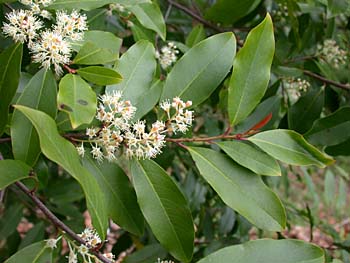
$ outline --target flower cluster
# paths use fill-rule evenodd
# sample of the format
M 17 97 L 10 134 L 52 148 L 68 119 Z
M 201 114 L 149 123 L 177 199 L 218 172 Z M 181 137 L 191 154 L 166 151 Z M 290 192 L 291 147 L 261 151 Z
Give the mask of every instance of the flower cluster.
M 347 59 L 347 52 L 339 47 L 334 39 L 328 39 L 324 41 L 323 45 L 318 45 L 318 55 L 324 60 L 335 68 L 339 68 L 339 65 L 345 64 Z
M 88 128 L 86 132 L 92 145 L 91 155 L 99 161 L 106 159 L 110 161 L 115 160 L 121 145 L 125 146 L 125 153 L 128 158 L 147 159 L 153 158 L 160 153 L 165 144 L 165 138 L 167 133 L 174 133 L 178 132 L 185 133 L 192 124 L 193 112 L 186 109 L 193 104 L 189 101 L 185 103 L 178 97 L 174 98 L 172 102 L 168 101 L 161 103 L 161 107 L 166 113 L 167 119 L 165 122 L 158 120 L 151 125 L 149 132 L 147 132 L 146 121 L 140 121 L 132 122 L 136 108 L 132 106 L 131 102 L 126 100 L 122 100 L 122 93 L 117 91 L 110 94 L 105 94 L 99 97 L 100 103 L 97 112 L 96 119 L 102 123 L 102 128 Z M 82 157 L 85 152 L 83 143 L 76 148 L 78 152 Z
M 44 25 L 37 15 L 44 16 L 49 19 L 51 16 L 49 12 L 41 9 L 49 5 L 53 1 L 47 0 L 37 0 L 33 1 L 27 0 L 21 0 L 22 3 L 30 6 L 32 10 L 15 10 L 7 14 L 6 17 L 9 23 L 4 23 L 3 31 L 6 36 L 13 38 L 15 42 L 28 43 L 28 47 L 32 55 L 33 62 L 39 63 L 46 69 L 53 65 L 56 75 L 62 74 L 62 70 L 61 65 L 69 63 L 72 51 L 71 43 L 74 41 L 82 40 L 84 32 L 87 30 L 87 17 L 78 13 L 77 11 L 73 11 L 69 14 L 64 11 L 56 11 L 56 24 L 50 29 L 46 29 L 42 31 Z
M 311 86 L 309 82 L 307 80 L 303 80 L 300 78 L 288 78 L 284 83 L 284 87 L 286 92 L 289 99 L 292 104 L 296 102 L 299 98 L 300 97 L 302 92 L 306 92 L 310 87 Z
M 167 69 L 169 67 L 174 63 L 177 61 L 177 55 L 179 52 L 177 49 L 177 48 L 173 42 L 169 42 L 167 45 L 162 47 L 160 51 L 156 51 L 156 57 L 159 61 L 160 64 L 163 69 Z

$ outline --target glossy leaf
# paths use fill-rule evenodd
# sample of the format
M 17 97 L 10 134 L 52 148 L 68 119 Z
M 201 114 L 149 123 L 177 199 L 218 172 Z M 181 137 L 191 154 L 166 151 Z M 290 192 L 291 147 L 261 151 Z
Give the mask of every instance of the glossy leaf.
M 331 146 L 326 147 L 325 150 L 326 153 L 333 156 L 349 156 L 350 154 L 350 139 L 347 140 L 339 144 Z
M 167 253 L 163 247 L 160 244 L 156 243 L 157 244 L 153 244 L 145 246 L 139 250 L 126 257 L 123 261 L 123 263 L 152 263 L 157 262 L 158 259 L 166 257 Z
M 57 9 L 55 10 L 65 9 L 69 10 L 76 9 L 90 10 L 95 9 L 102 6 L 113 3 L 118 3 L 124 5 L 132 5 L 141 3 L 150 2 L 149 0 L 56 0 L 47 8 L 50 9 Z
M 129 9 L 136 17 L 141 24 L 145 27 L 154 31 L 158 33 L 161 38 L 162 38 L 164 42 L 166 39 L 166 28 L 164 19 L 161 11 L 159 8 L 158 4 L 154 3 L 143 3 L 145 4 L 134 5 L 129 8 Z
M 12 256 L 7 260 L 6 259 L 5 263 L 17 263 L 22 262 L 41 263 L 51 263 L 52 261 L 52 254 L 53 250 L 49 247 L 46 246 L 46 241 L 40 241 L 24 248 Z
M 276 160 L 259 149 L 251 144 L 240 141 L 232 140 L 234 141 L 229 141 L 217 143 L 221 149 L 227 153 L 231 158 L 239 164 L 249 169 L 255 173 L 260 175 L 273 176 L 281 176 L 281 171 L 279 165 Z
M 350 138 L 350 107 L 344 107 L 339 109 L 335 112 L 323 118 L 316 120 L 313 125 L 311 129 L 305 134 L 305 138 L 311 143 L 314 144 L 331 146 L 332 145 L 336 145 L 344 142 Z
M 145 218 L 156 237 L 165 248 L 176 258 L 184 262 L 188 262 L 191 260 L 193 251 L 194 233 L 192 217 L 186 200 L 179 188 L 167 173 L 157 164 L 153 161 L 147 160 L 141 161 L 133 161 L 131 165 L 131 173 L 139 204 Z
M 17 228 L 18 225 L 23 217 L 23 205 L 20 203 L 14 203 L 14 204 L 7 206 L 0 219 L 0 240 L 5 240 L 9 237 L 14 233 L 16 232 Z
M 57 105 L 56 101 L 57 93 L 57 85 L 54 76 L 50 70 L 42 69 L 34 75 L 25 88 L 18 100 L 16 104 L 27 106 L 34 109 L 37 109 L 46 113 L 53 118 L 55 118 L 57 110 Z M 15 159 L 21 160 L 31 166 L 35 164 L 41 152 L 40 148 L 38 135 L 30 121 L 21 113 L 17 110 L 15 110 L 12 117 L 11 128 L 12 148 Z
M 73 60 L 73 64 L 91 65 L 100 64 L 105 64 L 111 62 L 112 62 L 118 59 L 118 55 L 112 52 L 111 50 L 98 46 L 92 42 L 89 41 L 84 44 L 80 49 L 78 53 Z
M 280 240 L 263 239 L 252 241 L 239 245 L 230 246 L 219 250 L 197 262 L 200 263 L 228 262 L 233 263 L 263 263 L 272 262 L 295 263 L 324 263 L 325 259 L 323 250 L 315 245 L 299 240 L 284 239 Z
M 99 185 L 96 179 L 81 165 L 79 156 L 74 146 L 69 142 L 60 136 L 57 130 L 56 123 L 51 117 L 44 113 L 24 106 L 16 105 L 15 108 L 19 110 L 31 121 L 39 135 L 41 149 L 44 155 L 49 159 L 57 163 L 77 180 L 83 188 L 88 209 L 92 218 L 94 226 L 97 230 L 102 239 L 105 237 L 105 233 L 108 226 L 106 203 L 104 201 L 103 190 L 99 188 Z
M 118 72 L 123 76 L 123 80 L 120 84 L 113 85 L 106 87 L 106 92 L 110 93 L 116 90 L 123 91 L 123 99 L 130 100 L 134 105 L 144 94 L 144 93 L 148 91 L 150 87 L 156 67 L 155 52 L 153 45 L 147 41 L 143 40 L 138 42 L 128 49 L 123 55 L 116 63 L 114 69 Z
M 1 161 L 0 162 L 0 190 L 15 182 L 28 177 L 31 169 L 32 168 L 21 161 L 17 160 L 3 160 Z
M 239 0 L 219 0 L 210 8 L 209 8 L 206 14 L 206 18 L 213 21 L 228 24 L 234 23 L 240 19 L 247 15 L 255 9 L 259 4 L 262 0 L 247 0 L 243 1 Z
M 198 24 L 200 25 L 195 26 L 187 37 L 185 42 L 187 46 L 191 48 L 192 47 L 198 43 L 206 38 L 206 35 L 205 30 L 202 24 Z
M 174 66 L 167 77 L 161 100 L 171 99 L 177 96 L 185 101 L 190 100 L 193 102 L 193 106 L 197 105 L 206 100 L 222 81 L 231 69 L 233 60 L 236 52 L 236 41 L 234 35 L 231 33 L 221 33 L 208 38 L 197 44 L 183 55 Z
M 116 37 L 113 33 L 109 32 L 102 31 L 96 30 L 89 30 L 84 33 L 84 40 L 80 42 L 73 42 L 72 44 L 72 48 L 76 51 L 78 52 L 81 48 L 82 46 L 88 42 L 92 42 L 100 48 L 106 49 L 112 53 L 113 54 L 118 56 L 119 55 L 119 51 L 122 44 L 122 39 Z
M 308 131 L 312 126 L 313 122 L 319 117 L 322 111 L 324 103 L 324 88 L 316 88 L 318 89 L 313 89 L 309 91 L 306 95 L 300 98 L 293 106 L 288 109 L 288 127 L 291 129 L 296 131 L 300 133 L 304 133 Z
M 248 34 L 247 38 L 243 47 L 241 48 L 236 57 L 233 64 L 233 70 L 229 86 L 228 105 L 228 110 L 231 124 L 237 124 L 244 120 L 255 108 L 263 97 L 268 85 L 270 78 L 270 70 L 274 54 L 275 47 L 272 20 L 269 14 L 267 14 L 266 18 Z
M 209 183 L 227 205 L 241 214 L 249 221 L 258 227 L 262 229 L 273 231 L 280 231 L 285 227 L 286 219 L 285 210 L 276 194 L 265 185 L 260 177 L 244 167 L 238 165 L 225 155 L 217 152 L 210 149 L 197 147 L 190 147 L 189 150 L 194 161 L 204 179 Z
M 106 161 L 99 164 L 90 156 L 88 156 L 83 159 L 83 166 L 93 174 L 103 190 L 105 196 L 105 200 L 109 217 L 116 223 L 124 229 L 136 235 L 142 235 L 144 226 L 144 220 L 140 209 L 137 203 L 136 195 L 134 190 L 130 185 L 128 177 L 118 165 Z
M 77 73 L 86 80 L 101 86 L 108 85 L 116 84 L 122 81 L 122 77 L 119 73 L 112 69 L 98 66 L 92 66 L 83 68 L 77 70 Z
M 74 129 L 83 124 L 87 124 L 91 123 L 94 118 L 96 112 L 97 104 L 97 100 L 95 92 L 92 89 L 81 77 L 71 74 L 66 74 L 61 80 L 59 84 L 59 90 L 57 98 L 57 101 L 59 109 L 68 113 L 69 115 L 72 126 Z
M 259 133 L 247 139 L 252 142 L 258 146 L 264 151 L 276 159 L 289 164 L 296 165 L 316 165 L 322 168 L 333 163 L 335 161 L 321 152 L 316 148 L 308 143 L 301 135 L 293 131 L 289 130 L 277 129 L 279 130 L 272 130 Z
M 164 84 L 161 80 L 157 80 L 150 88 L 150 89 L 145 92 L 137 101 L 134 105 L 137 109 L 136 113 L 135 114 L 134 119 L 137 120 L 141 118 L 154 108 L 153 107 L 158 103 L 156 102 L 158 102 L 162 92 Z
M 335 199 L 336 195 L 336 184 L 335 177 L 334 173 L 330 170 L 328 169 L 326 172 L 325 176 L 324 187 L 324 199 L 325 203 L 328 207 L 332 207 L 334 204 Z
M 20 75 L 21 71 L 21 67 L 22 55 L 23 49 L 21 44 L 14 44 L 0 54 L 0 108 L 0 137 L 3 132 L 8 121 L 9 106 L 15 94 L 19 84 Z

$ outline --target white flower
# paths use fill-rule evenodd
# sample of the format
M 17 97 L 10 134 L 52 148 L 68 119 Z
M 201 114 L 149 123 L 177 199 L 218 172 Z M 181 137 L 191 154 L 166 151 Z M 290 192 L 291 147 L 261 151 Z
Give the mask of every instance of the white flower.
M 72 250 L 70 250 L 68 258 L 68 263 L 78 263 L 77 254 Z
M 51 65 L 53 65 L 57 75 L 61 75 L 63 72 L 61 68 L 61 64 L 67 64 L 70 62 L 71 50 L 72 52 L 70 43 L 63 38 L 62 35 L 54 31 L 46 30 L 41 34 L 41 38 L 39 42 L 34 43 L 31 49 L 33 54 L 32 58 L 34 63 L 41 63 L 43 68 L 50 68 Z
M 96 230 L 90 228 L 86 228 L 79 236 L 83 239 L 90 248 L 94 248 L 95 247 L 102 242 L 101 239 L 97 233 Z
M 80 245 L 78 249 L 78 252 L 82 255 L 86 255 L 89 251 L 88 247 L 84 245 Z
M 344 64 L 346 63 L 347 59 L 347 52 L 339 47 L 334 39 L 328 39 L 324 41 L 323 45 L 318 45 L 318 55 L 324 60 L 331 65 L 336 68 L 339 68 L 339 65 Z
M 88 30 L 87 25 L 87 18 L 85 14 L 84 15 L 80 15 L 77 11 L 73 11 L 70 15 L 68 14 L 64 11 L 57 11 L 56 14 L 56 25 L 54 28 L 55 31 L 60 33 L 61 35 L 74 41 L 82 40 L 84 35 L 84 31 Z
M 92 146 L 92 149 L 91 154 L 93 155 L 93 159 L 94 158 L 100 162 L 104 161 L 103 160 L 103 154 L 100 147 L 96 146 Z
M 46 240 L 46 247 L 48 247 L 52 249 L 57 248 L 57 242 L 62 238 L 60 237 L 56 239 L 50 239 Z
M 159 61 L 160 64 L 163 69 L 167 69 L 169 67 L 174 63 L 177 61 L 177 55 L 179 52 L 177 49 L 177 48 L 173 42 L 169 42 L 167 45 L 162 47 L 161 50 L 156 52 L 156 57 Z
M 15 42 L 19 42 L 23 43 L 27 41 L 31 42 L 37 35 L 37 31 L 43 27 L 43 23 L 36 18 L 29 10 L 15 10 L 5 15 L 9 23 L 4 23 L 3 29 L 3 33 L 7 36 L 12 37 Z
M 79 156 L 84 157 L 85 151 L 85 149 L 83 143 L 81 145 L 76 147 L 77 151 L 79 155 Z

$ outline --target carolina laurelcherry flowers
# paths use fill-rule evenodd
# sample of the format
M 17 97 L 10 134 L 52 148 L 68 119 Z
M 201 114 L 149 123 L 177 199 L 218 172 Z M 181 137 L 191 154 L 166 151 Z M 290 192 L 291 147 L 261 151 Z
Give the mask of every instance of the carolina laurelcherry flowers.
M 160 51 L 161 52 L 156 51 L 156 58 L 158 59 L 161 66 L 164 70 L 171 66 L 171 65 L 177 61 L 177 55 L 179 52 L 177 49 L 177 48 L 173 42 L 169 42 L 167 45 L 162 47 Z
M 146 121 L 141 120 L 131 123 L 136 110 L 129 100 L 122 100 L 122 92 L 116 91 L 112 93 L 100 96 L 100 103 L 97 112 L 96 119 L 102 123 L 102 128 L 91 127 L 86 130 L 86 134 L 92 144 L 91 155 L 99 161 L 106 159 L 110 161 L 115 160 L 118 153 L 118 149 L 122 144 L 125 148 L 125 153 L 128 158 L 136 157 L 138 159 L 148 159 L 156 157 L 161 151 L 165 144 L 165 138 L 167 133 L 176 133 L 178 132 L 185 133 L 192 124 L 193 116 L 193 112 L 186 109 L 192 105 L 191 101 L 184 102 L 178 97 L 174 98 L 172 102 L 166 100 L 159 105 L 166 112 L 167 121 L 158 120 L 152 124 L 149 131 L 147 133 Z M 83 144 L 77 147 L 78 152 L 82 157 L 85 151 Z
M 318 45 L 318 53 L 320 57 L 335 68 L 339 68 L 339 65 L 344 64 L 346 63 L 347 57 L 347 52 L 339 47 L 334 39 L 328 39 L 324 41 L 323 45 Z
M 7 14 L 6 17 L 9 23 L 4 23 L 3 30 L 4 34 L 12 38 L 15 42 L 28 43 L 28 47 L 32 55 L 33 62 L 41 64 L 41 66 L 47 69 L 53 65 L 56 75 L 61 75 L 63 71 L 60 65 L 69 63 L 72 51 L 71 43 L 83 39 L 84 33 L 87 29 L 86 15 L 80 15 L 77 11 L 73 11 L 69 14 L 64 11 L 56 11 L 56 22 L 51 29 L 46 29 L 41 31 L 44 25 L 37 15 L 50 19 L 51 17 L 50 13 L 46 10 L 41 10 L 53 2 L 50 0 L 37 0 L 33 1 L 25 0 L 21 0 L 22 4 L 29 5 L 32 10 L 15 10 Z

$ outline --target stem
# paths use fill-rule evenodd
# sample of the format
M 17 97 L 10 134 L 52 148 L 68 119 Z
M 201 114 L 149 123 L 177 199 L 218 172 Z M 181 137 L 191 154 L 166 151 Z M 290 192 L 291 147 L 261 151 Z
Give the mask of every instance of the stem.
M 11 138 L 9 137 L 5 138 L 0 138 L 0 143 L 4 143 L 12 141 L 11 140 Z
M 77 72 L 77 70 L 70 68 L 68 65 L 64 64 L 63 67 L 71 74 L 76 74 Z
M 41 201 L 36 195 L 27 188 L 24 184 L 20 182 L 15 182 L 16 186 L 26 194 L 36 205 L 56 227 L 61 229 L 62 230 L 67 234 L 74 240 L 81 244 L 86 245 L 86 242 L 71 229 L 66 225 L 51 212 Z M 112 263 L 107 259 L 99 252 L 92 250 L 90 250 L 91 253 L 104 263 Z
M 350 91 L 350 85 L 348 84 L 344 84 L 336 82 L 332 80 L 331 80 L 319 75 L 307 70 L 303 70 L 304 74 L 309 76 L 313 78 L 321 81 L 326 84 L 332 85 L 336 87 L 340 88 L 347 91 Z
M 166 138 L 165 140 L 168 142 L 178 143 L 189 142 L 207 142 L 209 143 L 215 140 L 230 139 L 234 139 L 238 140 L 243 139 L 242 134 L 228 135 L 224 133 L 224 134 L 216 136 L 208 137 L 201 137 L 183 138 L 178 138 L 174 139 L 172 138 Z

